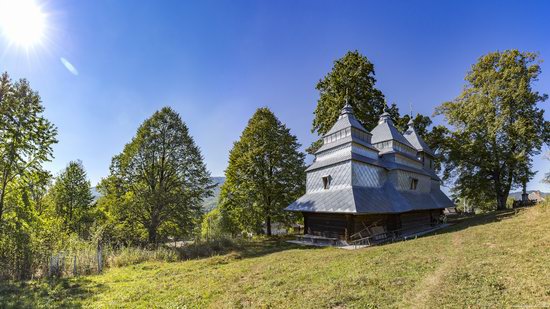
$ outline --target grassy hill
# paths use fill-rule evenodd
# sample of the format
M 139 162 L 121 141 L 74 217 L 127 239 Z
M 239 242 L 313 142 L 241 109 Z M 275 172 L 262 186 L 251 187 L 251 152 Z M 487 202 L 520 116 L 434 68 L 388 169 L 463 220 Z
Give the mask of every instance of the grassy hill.
M 55 283 L 33 282 L 22 284 L 0 283 L 0 306 L 62 306 L 107 307 L 120 306 L 131 308 L 159 307 L 176 308 L 224 308 L 228 307 L 247 308 L 269 307 L 296 308 L 382 308 L 390 307 L 409 308 L 475 307 L 548 306 L 550 301 L 550 206 L 539 206 L 517 212 L 511 211 L 495 213 L 467 219 L 437 234 L 399 243 L 351 251 L 334 248 L 315 248 L 299 247 L 280 241 L 259 241 L 226 255 L 174 263 L 145 263 L 127 267 L 109 269 L 106 274 L 59 281 Z

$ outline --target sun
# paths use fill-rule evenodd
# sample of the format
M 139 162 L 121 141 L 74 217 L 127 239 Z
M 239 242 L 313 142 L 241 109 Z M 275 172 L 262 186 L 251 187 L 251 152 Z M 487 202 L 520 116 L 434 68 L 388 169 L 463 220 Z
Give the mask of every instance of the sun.
M 0 33 L 7 39 L 9 43 L 25 48 L 30 48 L 41 43 L 45 35 L 46 23 L 46 16 L 42 11 L 41 7 L 33 0 L 0 0 Z

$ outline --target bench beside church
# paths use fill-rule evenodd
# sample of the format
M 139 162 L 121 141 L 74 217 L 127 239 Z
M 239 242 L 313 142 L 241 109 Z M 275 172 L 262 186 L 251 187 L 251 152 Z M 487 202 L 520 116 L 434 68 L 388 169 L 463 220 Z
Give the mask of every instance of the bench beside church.
M 331 129 L 323 138 L 323 144 L 315 154 L 315 160 L 307 169 L 306 194 L 288 206 L 286 211 L 301 212 L 304 218 L 304 233 L 309 237 L 321 237 L 348 241 L 359 232 L 364 231 L 373 234 L 390 231 L 410 231 L 426 229 L 435 224 L 445 208 L 454 207 L 453 203 L 440 189 L 441 180 L 434 171 L 434 153 L 419 136 L 415 130 L 411 120 L 406 132 L 402 135 L 394 125 L 387 111 L 381 115 L 377 126 L 369 133 L 354 116 L 351 106 L 346 103 L 337 121 Z

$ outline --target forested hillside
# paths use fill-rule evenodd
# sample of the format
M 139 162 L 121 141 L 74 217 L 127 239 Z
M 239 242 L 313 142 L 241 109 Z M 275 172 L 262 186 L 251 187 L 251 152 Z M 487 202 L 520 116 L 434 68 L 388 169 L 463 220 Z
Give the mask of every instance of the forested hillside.
M 205 212 L 207 212 L 211 210 L 217 206 L 219 196 L 221 187 L 225 181 L 225 177 L 211 177 L 212 182 L 216 185 L 215 186 L 212 191 L 212 196 L 209 197 L 204 200 L 203 204 L 203 208 Z

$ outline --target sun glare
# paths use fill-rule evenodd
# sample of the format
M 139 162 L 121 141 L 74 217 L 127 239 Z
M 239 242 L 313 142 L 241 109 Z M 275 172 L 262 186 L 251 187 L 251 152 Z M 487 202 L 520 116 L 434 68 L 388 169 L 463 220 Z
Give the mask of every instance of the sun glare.
M 0 0 L 0 30 L 2 34 L 9 43 L 25 48 L 30 48 L 40 43 L 44 37 L 46 25 L 46 17 L 41 8 L 34 0 Z

